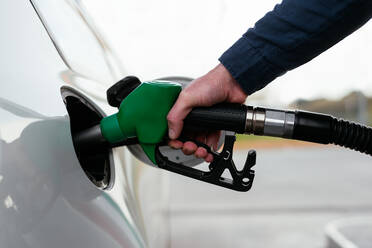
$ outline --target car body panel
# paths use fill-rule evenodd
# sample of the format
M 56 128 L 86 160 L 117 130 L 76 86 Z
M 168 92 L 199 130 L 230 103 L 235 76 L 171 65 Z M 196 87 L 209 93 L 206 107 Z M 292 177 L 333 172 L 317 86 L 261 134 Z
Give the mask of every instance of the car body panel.
M 108 114 L 115 111 L 95 92 L 105 90 L 118 75 L 111 74 L 105 85 L 88 77 L 69 67 L 61 57 L 30 2 L 25 0 L 0 1 L 0 30 L 2 37 L 0 44 L 0 216 L 1 223 L 0 234 L 0 247 L 166 247 L 168 243 L 167 206 L 167 192 L 164 179 L 164 172 L 143 164 L 134 158 L 126 148 L 118 148 L 113 151 L 114 170 L 112 171 L 114 180 L 111 187 L 105 190 L 98 189 L 88 178 L 81 167 L 75 153 L 70 128 L 70 120 L 61 96 L 60 88 L 65 85 L 73 87 Z M 84 42 L 85 36 L 80 36 L 79 41 Z M 89 74 L 89 68 L 84 72 Z

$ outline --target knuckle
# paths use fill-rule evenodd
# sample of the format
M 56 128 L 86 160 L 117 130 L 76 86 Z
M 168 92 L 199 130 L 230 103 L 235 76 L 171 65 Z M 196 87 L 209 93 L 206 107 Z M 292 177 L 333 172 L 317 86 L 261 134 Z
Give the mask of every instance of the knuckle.
M 167 116 L 167 121 L 171 123 L 174 123 L 176 121 L 174 115 L 171 113 L 170 112 Z
M 175 114 L 171 113 L 172 114 L 168 114 L 167 119 L 167 120 L 170 124 L 175 125 L 179 124 L 180 121 Z
M 180 92 L 182 93 L 179 94 L 178 101 L 179 101 L 183 104 L 187 104 L 186 105 L 190 102 L 191 97 L 192 99 L 192 94 L 189 93 L 187 89 Z

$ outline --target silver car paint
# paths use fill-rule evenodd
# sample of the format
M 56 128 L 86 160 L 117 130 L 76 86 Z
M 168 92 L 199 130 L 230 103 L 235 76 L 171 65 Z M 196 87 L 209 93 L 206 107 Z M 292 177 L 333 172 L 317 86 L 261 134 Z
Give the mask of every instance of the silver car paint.
M 168 238 L 167 213 L 167 193 L 164 189 L 163 171 L 144 165 L 135 159 L 125 147 L 114 150 L 114 182 L 109 190 L 100 190 L 89 180 L 81 168 L 74 152 L 69 125 L 69 118 L 60 94 L 60 87 L 64 85 L 73 86 L 96 103 L 107 113 L 114 111 L 92 92 L 97 92 L 96 88 L 100 83 L 76 73 L 64 63 L 53 44 L 29 1 L 24 0 L 0 1 L 0 4 L 0 131 L 0 247 L 166 247 Z M 79 79 L 80 85 L 74 84 L 74 77 Z M 80 40 L 84 42 L 85 37 L 81 35 Z

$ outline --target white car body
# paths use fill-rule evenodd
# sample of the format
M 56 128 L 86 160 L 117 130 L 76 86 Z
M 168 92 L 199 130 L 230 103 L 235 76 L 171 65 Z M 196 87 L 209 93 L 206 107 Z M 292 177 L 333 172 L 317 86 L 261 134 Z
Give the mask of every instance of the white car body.
M 0 246 L 8 248 L 36 247 L 40 248 L 77 247 L 168 247 L 169 231 L 167 212 L 168 201 L 165 172 L 144 164 L 138 160 L 125 148 L 114 149 L 109 156 L 109 178 L 105 185 L 98 186 L 93 183 L 81 167 L 74 149 L 70 127 L 70 118 L 61 94 L 61 87 L 76 93 L 100 111 L 106 114 L 114 113 L 115 109 L 107 105 L 105 98 L 105 90 L 125 74 L 110 52 L 109 48 L 90 22 L 79 1 L 61 0 L 39 0 L 30 2 L 26 0 L 0 1 L 0 4 L 0 146 Z

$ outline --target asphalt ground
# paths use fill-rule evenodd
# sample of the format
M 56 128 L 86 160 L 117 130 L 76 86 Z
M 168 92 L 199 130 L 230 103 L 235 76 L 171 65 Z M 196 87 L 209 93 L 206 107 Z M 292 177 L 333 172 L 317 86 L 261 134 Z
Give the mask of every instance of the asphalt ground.
M 251 191 L 242 193 L 225 189 L 176 175 L 171 175 L 171 188 L 170 192 L 171 204 L 171 246 L 180 248 L 187 247 L 250 247 L 257 248 L 270 247 L 303 248 L 326 247 L 326 241 L 324 231 L 325 225 L 331 221 L 343 218 L 354 217 L 372 216 L 372 161 L 369 156 L 345 149 L 328 146 L 318 146 L 314 147 L 306 147 L 257 150 L 257 163 L 254 168 L 256 172 L 255 182 Z M 234 157 L 236 164 L 240 165 L 244 163 L 247 151 L 242 150 L 235 152 Z

